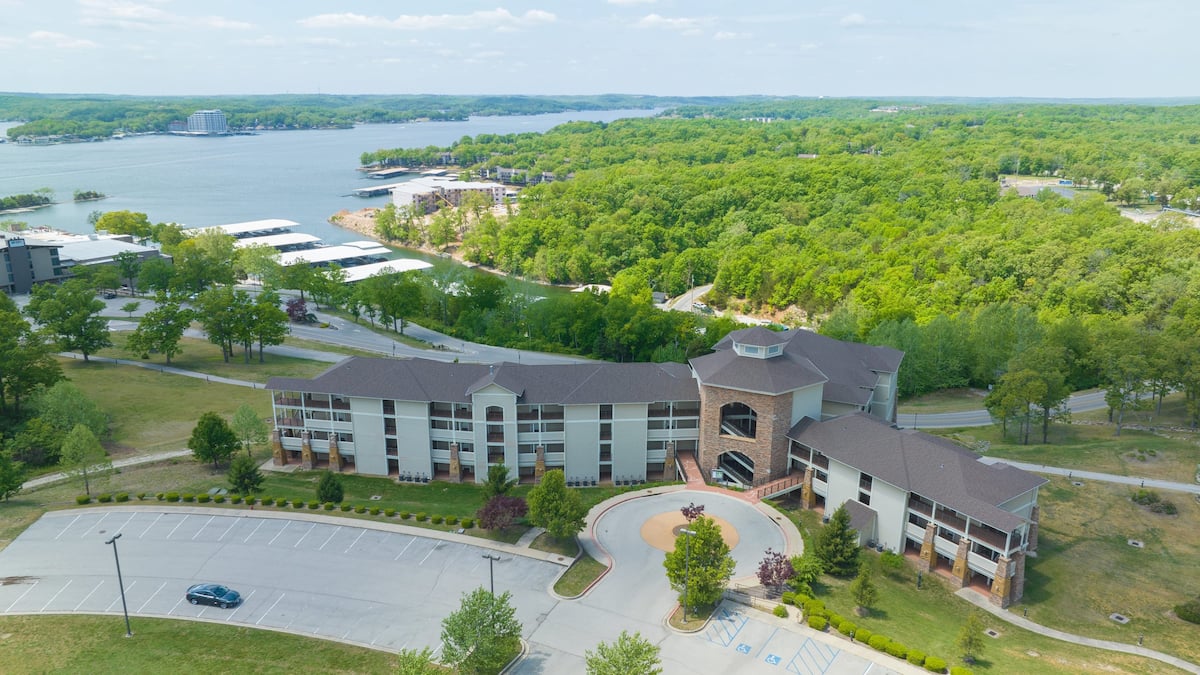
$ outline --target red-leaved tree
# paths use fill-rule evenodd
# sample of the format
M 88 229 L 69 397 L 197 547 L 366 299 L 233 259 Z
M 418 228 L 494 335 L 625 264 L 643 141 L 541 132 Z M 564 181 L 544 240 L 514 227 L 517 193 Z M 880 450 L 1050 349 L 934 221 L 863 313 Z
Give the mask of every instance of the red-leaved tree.
M 512 525 L 517 518 L 525 517 L 527 511 L 527 504 L 523 498 L 506 495 L 499 495 L 490 499 L 476 514 L 479 526 L 485 529 L 503 529 Z
M 703 515 L 705 508 L 703 504 L 697 505 L 693 502 L 686 506 L 680 508 L 682 514 L 689 523 L 693 522 L 697 518 Z
M 757 577 L 762 585 L 766 587 L 776 589 L 784 584 L 795 575 L 795 571 L 789 558 L 781 552 L 777 552 L 768 547 L 764 558 L 760 563 L 757 573 Z

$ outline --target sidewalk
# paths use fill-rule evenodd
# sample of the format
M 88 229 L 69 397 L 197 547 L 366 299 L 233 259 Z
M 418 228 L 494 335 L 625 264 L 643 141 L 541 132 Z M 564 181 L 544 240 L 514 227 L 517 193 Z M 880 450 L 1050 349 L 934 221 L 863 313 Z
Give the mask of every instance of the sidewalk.
M 1010 460 L 998 457 L 985 457 L 980 458 L 981 462 L 989 464 L 1004 463 L 1017 468 L 1031 472 L 1061 476 L 1076 480 L 1090 480 L 1150 488 L 1185 492 L 1200 495 L 1200 483 L 1185 483 L 1135 476 L 1126 476 L 1073 469 Z
M 118 468 L 160 461 L 192 455 L 192 450 L 183 449 L 126 458 L 114 461 L 113 467 Z M 57 472 L 29 480 L 22 484 L 22 489 L 29 489 L 46 485 L 68 479 L 67 473 Z

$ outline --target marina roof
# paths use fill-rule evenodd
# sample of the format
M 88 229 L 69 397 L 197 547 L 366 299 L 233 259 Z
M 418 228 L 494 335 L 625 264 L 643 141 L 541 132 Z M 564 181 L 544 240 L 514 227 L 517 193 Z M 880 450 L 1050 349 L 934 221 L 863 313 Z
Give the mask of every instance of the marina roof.
M 380 273 L 400 273 L 410 271 L 427 269 L 433 266 L 429 262 L 413 259 L 397 259 L 387 261 L 356 266 L 345 269 L 345 282 L 351 283 L 360 281 Z
M 287 233 L 242 238 L 233 243 L 235 248 L 243 248 L 255 245 L 263 245 L 278 248 L 284 246 L 294 246 L 302 244 L 316 244 L 322 240 L 318 237 L 304 233 L 285 232 Z
M 193 237 L 208 231 L 213 230 L 234 236 L 244 235 L 259 232 L 264 234 L 287 230 L 300 224 L 294 221 L 283 219 L 264 219 L 260 220 L 187 229 L 182 232 L 186 235 Z
M 365 257 L 390 255 L 390 250 L 373 242 L 352 242 L 334 246 L 321 247 L 307 250 L 282 253 L 279 261 L 282 266 L 289 266 L 295 264 L 302 260 L 311 263 L 325 263 Z

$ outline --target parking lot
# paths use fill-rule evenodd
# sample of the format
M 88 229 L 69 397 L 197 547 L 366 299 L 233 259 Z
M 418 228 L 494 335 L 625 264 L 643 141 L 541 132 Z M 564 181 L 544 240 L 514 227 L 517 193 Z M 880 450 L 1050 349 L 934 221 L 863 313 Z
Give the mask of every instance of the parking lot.
M 120 532 L 117 544 L 130 614 L 210 620 L 314 635 L 394 650 L 410 647 L 439 647 L 440 619 L 459 608 L 461 593 L 489 584 L 488 548 L 342 524 L 259 517 L 248 511 L 209 514 L 96 509 L 46 514 L 0 554 L 0 613 L 120 613 L 121 604 L 112 549 L 104 542 Z M 562 568 L 552 563 L 503 554 L 494 564 L 496 592 L 512 591 L 518 617 L 530 632 L 556 602 L 546 591 Z M 240 591 L 244 599 L 240 607 L 225 609 L 189 605 L 183 596 L 188 586 L 201 581 L 219 582 Z

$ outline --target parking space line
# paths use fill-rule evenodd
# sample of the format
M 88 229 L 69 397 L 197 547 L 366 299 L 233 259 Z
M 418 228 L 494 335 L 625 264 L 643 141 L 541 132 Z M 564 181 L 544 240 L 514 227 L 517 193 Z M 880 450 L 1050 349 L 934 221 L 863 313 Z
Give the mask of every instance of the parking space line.
M 274 541 L 287 529 L 288 525 L 290 525 L 290 521 L 285 521 L 284 527 L 268 542 L 268 546 L 273 545 Z
M 133 519 L 137 514 L 132 512 L 129 517 L 116 531 L 116 533 L 120 533 L 123 531 L 124 527 L 128 525 Z
M 106 512 L 99 520 L 86 530 L 80 538 L 85 538 L 92 530 L 106 519 L 110 513 Z
M 218 539 L 218 541 L 223 541 L 224 537 L 228 535 L 231 530 L 236 526 L 240 519 L 235 518 L 231 518 L 231 523 L 229 527 Z
M 247 543 L 258 530 L 267 520 L 260 520 L 258 524 L 254 529 L 243 541 L 243 543 Z
M 279 602 L 285 597 L 286 593 L 281 593 L 280 597 L 274 602 L 271 606 L 255 623 L 255 625 L 259 625 L 264 617 L 265 619 Z
M 335 529 L 329 536 L 326 540 L 318 549 L 319 551 L 324 549 L 324 548 L 333 538 L 341 528 L 339 524 Z
M 758 658 L 766 648 L 769 643 L 775 636 L 780 630 L 777 626 L 774 631 L 767 638 L 762 645 L 758 651 L 754 656 L 754 658 Z
M 39 611 L 42 612 L 46 611 L 46 609 L 66 588 L 70 586 L 74 579 L 72 579 L 67 581 L 67 582 L 59 591 L 55 593 Z
M 158 520 L 163 517 L 164 513 L 160 513 L 156 519 L 139 535 L 139 539 L 143 538 L 145 534 L 157 524 Z
M 135 611 L 139 614 L 166 585 L 167 582 L 163 582 L 157 590 Z
M 344 551 L 344 553 L 348 553 L 353 546 L 357 543 L 366 532 L 366 529 L 360 531 L 360 534 L 355 539 Z
M 175 611 L 178 607 L 180 603 L 184 602 L 184 598 L 182 596 L 171 609 L 170 611 L 169 609 L 168 615 L 173 615 Z
M 72 527 L 75 522 L 78 521 L 82 514 L 79 514 L 61 531 L 55 536 L 54 540 L 58 540 L 66 531 Z
M 212 521 L 215 517 L 215 515 L 209 518 L 197 531 L 193 536 L 191 540 L 195 540 L 198 536 Z
M 173 529 L 167 534 L 167 539 L 170 539 L 178 528 L 187 520 L 186 514 Z
M 435 545 L 418 564 L 420 566 L 431 556 L 433 552 L 439 549 L 436 544 Z
M 309 528 L 294 545 L 293 548 L 297 548 L 300 544 L 308 535 L 315 527 L 315 523 L 311 523 Z
M 35 581 L 32 585 L 6 608 L 5 612 L 9 611 L 21 600 L 31 591 L 38 585 L 39 581 Z
M 106 612 L 111 610 L 114 605 L 121 600 L 121 595 L 120 590 L 117 595 L 114 599 L 105 610 Z M 137 581 L 136 580 L 129 585 L 129 586 L 125 588 L 125 593 L 127 597 L 129 591 L 136 585 Z
M 394 561 L 399 559 L 417 539 L 414 535 L 398 555 L 394 559 Z
M 243 608 L 256 591 L 256 588 L 243 598 L 242 601 L 234 611 L 229 616 L 226 620 L 227 623 L 231 621 L 236 614 Z
M 73 611 L 78 611 L 89 598 L 104 584 L 104 580 L 101 580 L 81 601 L 74 609 Z

